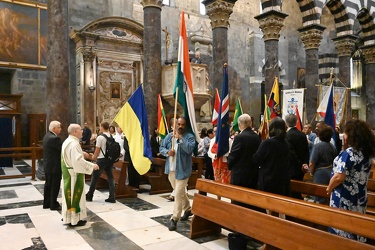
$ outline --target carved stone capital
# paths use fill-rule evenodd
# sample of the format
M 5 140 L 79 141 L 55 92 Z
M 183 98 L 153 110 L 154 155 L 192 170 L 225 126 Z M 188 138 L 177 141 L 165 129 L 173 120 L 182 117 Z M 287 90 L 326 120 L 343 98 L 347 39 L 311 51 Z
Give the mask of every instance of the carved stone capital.
M 375 64 L 375 45 L 367 45 L 369 46 L 365 46 L 361 47 L 361 49 L 365 58 L 365 63 L 368 64 Z
M 232 14 L 235 1 L 216 0 L 214 1 L 204 1 L 201 3 L 205 4 L 206 8 L 206 12 L 209 17 L 211 21 L 211 23 L 212 29 L 219 28 L 228 28 L 230 24 L 229 23 L 229 19 L 231 14 Z
M 81 49 L 82 57 L 83 55 L 83 60 L 86 62 L 92 62 L 94 59 L 96 55 L 96 51 L 95 48 L 91 47 L 84 47 Z
M 322 38 L 323 31 L 325 30 L 325 27 L 320 25 L 314 24 L 315 25 L 311 25 L 298 29 L 300 33 L 301 39 L 304 44 L 305 50 L 312 49 L 318 49 L 320 45 Z
M 358 38 L 357 36 L 351 35 L 345 35 L 347 36 L 342 36 L 332 39 L 334 41 L 339 58 L 340 57 L 347 56 L 351 56 L 354 51 L 355 47 L 355 42 Z
M 270 40 L 279 40 L 281 30 L 284 25 L 284 22 L 285 18 L 289 15 L 278 11 L 272 10 L 255 17 L 258 21 L 259 22 L 259 26 L 263 33 L 263 38 L 265 41 Z
M 151 7 L 155 7 L 161 9 L 162 5 L 162 0 L 142 0 L 141 3 L 143 6 L 143 8 Z

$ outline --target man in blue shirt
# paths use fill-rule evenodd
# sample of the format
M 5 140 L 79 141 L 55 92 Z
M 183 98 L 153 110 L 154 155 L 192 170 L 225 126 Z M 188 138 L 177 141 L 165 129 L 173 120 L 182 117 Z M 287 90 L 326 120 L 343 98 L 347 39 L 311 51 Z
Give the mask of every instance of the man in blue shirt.
M 175 199 L 174 210 L 168 228 L 171 231 L 176 230 L 178 220 L 187 220 L 192 215 L 190 203 L 188 196 L 185 190 L 192 171 L 192 155 L 195 145 L 195 140 L 194 135 L 188 132 L 187 129 L 186 119 L 182 117 L 177 120 L 177 129 L 167 135 L 160 146 L 160 153 L 166 157 L 165 172 L 168 176 L 168 178 L 175 192 Z M 182 211 L 184 211 L 184 214 L 181 218 Z

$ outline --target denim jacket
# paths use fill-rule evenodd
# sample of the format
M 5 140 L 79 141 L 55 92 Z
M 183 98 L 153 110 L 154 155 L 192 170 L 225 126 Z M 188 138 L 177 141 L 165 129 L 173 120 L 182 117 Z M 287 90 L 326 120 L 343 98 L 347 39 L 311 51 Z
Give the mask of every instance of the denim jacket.
M 178 142 L 178 147 L 177 151 L 175 155 L 176 159 L 176 180 L 182 180 L 190 177 L 192 170 L 192 155 L 195 145 L 195 139 L 192 133 L 184 133 L 181 140 Z M 172 147 L 173 134 L 169 133 L 164 139 L 161 144 L 160 148 L 160 152 L 163 156 L 167 157 L 165 165 L 165 173 L 169 175 L 169 156 L 167 153 Z

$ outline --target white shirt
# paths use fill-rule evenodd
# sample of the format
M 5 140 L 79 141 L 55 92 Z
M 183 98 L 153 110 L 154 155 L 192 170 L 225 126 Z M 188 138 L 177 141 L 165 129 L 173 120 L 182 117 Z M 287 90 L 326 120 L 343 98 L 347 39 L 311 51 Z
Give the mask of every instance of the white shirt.
M 100 150 L 99 154 L 97 158 L 100 159 L 105 158 L 104 153 L 103 155 L 103 151 L 105 154 L 106 150 L 106 138 L 104 137 L 105 136 L 99 135 L 96 140 L 96 147 L 99 147 L 100 149 Z M 103 132 L 103 134 L 108 135 L 106 136 L 110 137 L 110 133 L 108 132 Z
M 124 158 L 125 150 L 123 146 L 124 144 L 124 135 L 122 132 L 121 134 L 116 132 L 116 135 L 112 137 L 116 140 L 115 141 L 119 143 L 121 151 L 120 152 L 121 156 L 122 155 L 119 159 L 120 160 L 124 160 Z

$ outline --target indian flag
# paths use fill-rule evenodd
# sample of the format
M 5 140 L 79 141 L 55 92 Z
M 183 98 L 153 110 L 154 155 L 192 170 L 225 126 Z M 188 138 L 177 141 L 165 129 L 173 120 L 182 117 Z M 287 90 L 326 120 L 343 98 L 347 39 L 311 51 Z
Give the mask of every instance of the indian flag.
M 162 102 L 160 94 L 158 94 L 158 130 L 159 136 L 163 139 L 164 139 L 167 133 L 166 129 L 165 118 L 165 113 Z
M 184 111 L 184 115 L 187 121 L 187 126 L 190 132 L 194 134 L 197 144 L 200 140 L 196 124 L 195 115 L 194 100 L 192 79 L 190 62 L 189 59 L 188 46 L 188 42 L 185 22 L 184 18 L 184 14 L 183 10 L 181 14 L 180 33 L 179 41 L 178 60 L 178 65 L 176 78 L 174 90 L 174 96 L 176 99 L 176 90 L 178 87 L 178 97 L 177 102 L 182 106 Z

